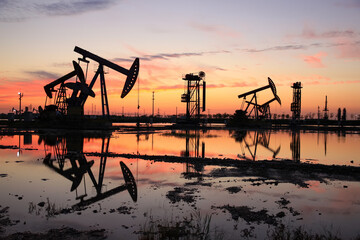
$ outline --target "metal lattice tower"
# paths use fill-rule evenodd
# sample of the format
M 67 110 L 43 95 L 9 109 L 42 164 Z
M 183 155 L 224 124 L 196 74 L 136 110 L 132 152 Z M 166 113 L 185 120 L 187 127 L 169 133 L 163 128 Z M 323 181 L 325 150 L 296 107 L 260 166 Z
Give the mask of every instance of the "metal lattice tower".
M 203 88 L 203 92 L 202 101 L 203 99 L 202 107 L 202 111 L 205 111 L 205 99 L 206 87 L 206 83 L 204 80 L 205 76 L 205 72 L 199 72 L 199 74 L 192 74 L 194 73 L 186 74 L 183 78 L 183 80 L 187 81 L 187 88 L 186 93 L 182 94 L 181 98 L 181 102 L 186 102 L 186 120 L 190 120 L 194 118 L 198 120 L 200 119 L 200 113 L 201 105 L 200 98 L 201 100 L 200 93 L 200 86 L 204 87 Z
M 66 90 L 66 89 L 64 85 L 65 84 L 61 84 L 61 85 L 57 93 L 56 102 L 56 106 L 58 107 L 58 111 L 64 115 L 67 113 Z
M 300 120 L 301 110 L 301 91 L 302 85 L 301 87 L 301 82 L 296 82 L 290 87 L 293 88 L 293 101 L 291 104 L 291 111 L 293 112 L 292 117 L 293 120 Z

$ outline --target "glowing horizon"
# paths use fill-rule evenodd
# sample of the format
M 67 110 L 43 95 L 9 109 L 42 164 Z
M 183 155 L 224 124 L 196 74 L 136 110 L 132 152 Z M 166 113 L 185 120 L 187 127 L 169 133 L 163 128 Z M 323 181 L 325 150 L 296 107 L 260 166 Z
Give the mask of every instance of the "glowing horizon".
M 293 3 L 279 0 L 272 2 L 250 2 L 227 1 L 223 3 L 203 1 L 184 1 L 180 4 L 160 0 L 155 3 L 144 1 L 81 1 L 57 1 L 32 0 L 25 3 L 14 1 L 0 5 L 0 28 L 2 35 L 0 47 L 2 54 L 0 61 L 0 113 L 6 113 L 19 106 L 18 91 L 23 92 L 22 106 L 44 107 L 45 99 L 44 85 L 72 71 L 72 61 L 81 56 L 72 50 L 78 46 L 128 69 L 136 57 L 140 58 L 139 86 L 135 85 L 127 97 L 119 99 L 126 77 L 110 69 L 105 77 L 111 113 L 133 113 L 137 112 L 139 87 L 140 114 L 152 114 L 152 92 L 155 91 L 155 113 L 168 114 L 185 113 L 185 104 L 180 101 L 184 87 L 183 74 L 202 71 L 206 72 L 207 92 L 207 107 L 206 114 L 227 113 L 231 114 L 241 106 L 242 101 L 237 95 L 265 85 L 269 76 L 275 83 L 283 105 L 271 104 L 271 113 L 289 114 L 292 100 L 292 82 L 302 82 L 302 114 L 317 113 L 318 106 L 323 109 L 326 95 L 331 113 L 336 113 L 338 108 L 346 108 L 349 114 L 360 114 L 360 95 L 356 93 L 360 88 L 360 28 L 357 24 L 360 20 L 360 4 L 358 0 L 336 1 L 304 1 Z M 99 114 L 101 107 L 99 80 L 93 89 L 97 96 L 93 99 L 89 98 L 85 105 L 85 113 L 91 112 L 94 105 Z M 271 94 L 265 91 L 258 96 L 264 102 L 272 98 Z M 91 81 L 95 65 L 90 62 L 87 83 Z

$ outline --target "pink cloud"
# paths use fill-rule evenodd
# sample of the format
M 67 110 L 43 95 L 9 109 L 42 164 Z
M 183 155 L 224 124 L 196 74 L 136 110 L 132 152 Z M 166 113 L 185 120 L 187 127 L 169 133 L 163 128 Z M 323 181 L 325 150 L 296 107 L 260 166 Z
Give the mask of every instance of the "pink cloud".
M 328 77 L 315 74 L 314 75 L 306 76 L 296 76 L 295 79 L 302 81 L 309 81 L 318 82 L 322 82 L 327 81 L 325 82 L 331 81 L 331 78 Z
M 300 35 L 294 35 L 288 37 L 300 37 L 306 39 L 329 39 L 332 43 L 324 44 L 313 44 L 313 46 L 319 45 L 319 46 L 335 48 L 337 58 L 356 60 L 360 60 L 360 42 L 358 39 L 359 34 L 355 31 L 350 29 L 344 30 L 330 30 L 321 32 L 317 31 L 313 28 L 308 25 L 305 25 Z M 315 67 L 324 67 L 318 61 Z M 316 62 L 316 59 L 307 59 L 312 62 Z
M 318 32 L 308 25 L 305 25 L 300 36 L 301 37 L 308 39 L 312 39 L 331 38 L 340 38 L 338 37 L 352 38 L 356 36 L 356 32 L 352 30 L 331 30 L 322 32 Z
M 300 75 L 284 76 L 277 76 L 276 79 L 278 81 L 285 81 L 289 84 L 287 85 L 292 85 L 292 82 L 299 81 L 303 83 L 305 85 L 335 85 L 352 84 L 356 84 L 360 83 L 360 80 L 350 80 L 346 81 L 340 80 L 335 80 L 328 77 L 316 74 L 312 74 L 314 75 L 304 76 Z M 280 86 L 280 84 L 276 84 L 276 86 Z
M 312 67 L 317 68 L 321 68 L 325 67 L 323 63 L 322 62 L 322 57 L 328 56 L 326 55 L 328 54 L 324 52 L 320 52 L 312 56 L 302 56 L 303 60 L 307 63 Z
M 360 83 L 360 80 L 355 80 L 351 81 L 339 81 L 327 82 L 323 82 L 317 81 L 307 82 L 306 85 L 336 85 L 351 84 L 355 84 Z
M 358 60 L 359 62 L 360 58 L 360 41 L 355 42 L 353 43 L 348 40 L 344 39 L 343 40 L 339 40 L 338 43 L 335 44 L 336 53 L 337 57 L 347 59 Z
M 335 4 L 338 6 L 349 8 L 360 8 L 360 1 L 358 0 L 352 0 L 350 1 L 340 1 Z
M 237 31 L 229 28 L 225 26 L 215 25 L 204 24 L 193 22 L 192 23 L 191 21 L 190 26 L 198 30 L 205 32 L 214 33 L 216 36 L 223 37 L 237 38 L 241 36 L 240 32 Z

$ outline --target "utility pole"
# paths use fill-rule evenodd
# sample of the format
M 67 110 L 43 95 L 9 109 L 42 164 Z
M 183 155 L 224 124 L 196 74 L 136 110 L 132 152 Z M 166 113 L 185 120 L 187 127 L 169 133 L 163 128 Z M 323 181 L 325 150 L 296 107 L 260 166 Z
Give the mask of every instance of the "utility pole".
M 22 94 L 24 93 L 18 92 L 19 98 L 19 121 L 21 121 L 21 111 L 22 113 L 21 104 L 21 100 L 24 95 Z

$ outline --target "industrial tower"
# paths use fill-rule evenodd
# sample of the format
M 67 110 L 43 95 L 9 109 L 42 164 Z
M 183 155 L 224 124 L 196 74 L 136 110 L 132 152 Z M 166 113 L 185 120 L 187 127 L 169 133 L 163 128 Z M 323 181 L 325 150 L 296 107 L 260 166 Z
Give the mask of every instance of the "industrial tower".
M 186 81 L 187 81 L 186 86 L 187 86 L 186 91 L 181 97 L 181 102 L 186 102 L 186 121 L 189 122 L 192 120 L 200 121 L 200 109 L 204 112 L 206 108 L 205 106 L 206 100 L 205 101 L 206 89 L 206 83 L 204 80 L 205 76 L 205 72 L 201 71 L 197 74 L 191 73 L 185 75 L 182 79 Z M 203 91 L 202 98 L 202 107 L 201 105 L 200 86 L 202 86 Z
M 328 115 L 329 111 L 329 110 L 327 106 L 327 97 L 326 95 L 325 102 L 325 107 L 323 111 L 324 111 L 324 120 L 328 120 L 329 118 L 329 113 Z
M 294 120 L 300 120 L 301 110 L 301 91 L 302 85 L 301 87 L 301 82 L 296 82 L 290 87 L 293 88 L 293 101 L 291 104 L 292 118 Z

